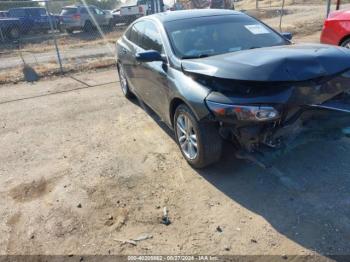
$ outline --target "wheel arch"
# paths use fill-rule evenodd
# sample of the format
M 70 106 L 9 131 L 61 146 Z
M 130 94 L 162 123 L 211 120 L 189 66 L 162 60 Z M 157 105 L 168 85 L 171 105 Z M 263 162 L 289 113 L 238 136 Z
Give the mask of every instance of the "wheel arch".
M 196 112 L 189 103 L 185 102 L 185 100 L 179 97 L 175 97 L 171 100 L 169 108 L 169 113 L 170 123 L 173 128 L 174 126 L 174 118 L 175 112 L 178 106 L 182 104 L 188 106 L 193 113 L 196 119 L 199 121 L 199 118 Z
M 349 39 L 350 39 L 350 34 L 347 35 L 346 35 L 342 38 L 340 39 L 342 40 L 340 40 L 338 45 L 340 46 L 343 42 Z

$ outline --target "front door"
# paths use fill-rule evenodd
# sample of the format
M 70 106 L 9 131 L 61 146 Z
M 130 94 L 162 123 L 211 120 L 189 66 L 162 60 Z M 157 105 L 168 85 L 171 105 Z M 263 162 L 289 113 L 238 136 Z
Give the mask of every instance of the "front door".
M 167 62 L 157 61 L 152 62 L 142 63 L 139 64 L 138 73 L 141 77 L 139 82 L 137 84 L 142 91 L 142 95 L 145 102 L 154 110 L 161 116 L 164 118 L 165 114 L 167 114 L 165 105 L 168 105 L 168 91 L 167 68 Z M 145 50 L 154 50 L 159 52 L 165 57 L 161 36 L 155 24 L 151 21 L 145 21 L 144 33 L 142 39 L 142 48 Z

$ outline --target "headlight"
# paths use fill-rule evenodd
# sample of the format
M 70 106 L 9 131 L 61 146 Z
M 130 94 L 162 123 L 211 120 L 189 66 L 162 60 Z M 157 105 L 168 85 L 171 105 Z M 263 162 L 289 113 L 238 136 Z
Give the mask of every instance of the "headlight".
M 208 101 L 206 102 L 209 108 L 216 116 L 221 117 L 231 117 L 241 121 L 269 121 L 277 119 L 280 117 L 279 113 L 274 107 L 270 106 L 252 106 L 240 105 L 224 104 Z

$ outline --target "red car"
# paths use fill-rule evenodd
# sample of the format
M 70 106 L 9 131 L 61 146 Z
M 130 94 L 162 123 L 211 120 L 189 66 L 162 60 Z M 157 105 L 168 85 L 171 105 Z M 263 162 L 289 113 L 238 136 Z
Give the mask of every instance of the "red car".
M 345 47 L 350 48 L 350 10 L 343 10 L 337 11 L 331 13 L 327 19 L 325 20 L 321 35 L 321 43 L 328 44 L 337 45 Z
M 350 10 L 343 10 L 337 11 L 331 13 L 325 21 L 323 27 L 321 35 L 321 43 L 326 44 L 337 45 L 345 47 L 350 48 Z

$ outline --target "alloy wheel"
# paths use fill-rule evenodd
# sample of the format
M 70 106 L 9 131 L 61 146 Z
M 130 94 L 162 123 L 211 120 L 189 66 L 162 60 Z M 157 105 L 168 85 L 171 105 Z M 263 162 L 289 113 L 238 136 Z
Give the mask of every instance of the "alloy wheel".
M 128 90 L 127 81 L 125 75 L 124 70 L 122 66 L 121 65 L 119 71 L 120 79 L 120 83 L 122 91 L 124 94 L 125 95 L 127 94 Z
M 191 160 L 195 159 L 197 157 L 198 153 L 197 136 L 193 127 L 193 125 L 190 118 L 184 114 L 180 114 L 177 119 L 176 124 L 177 132 L 177 138 L 180 145 L 182 151 L 187 158 Z

